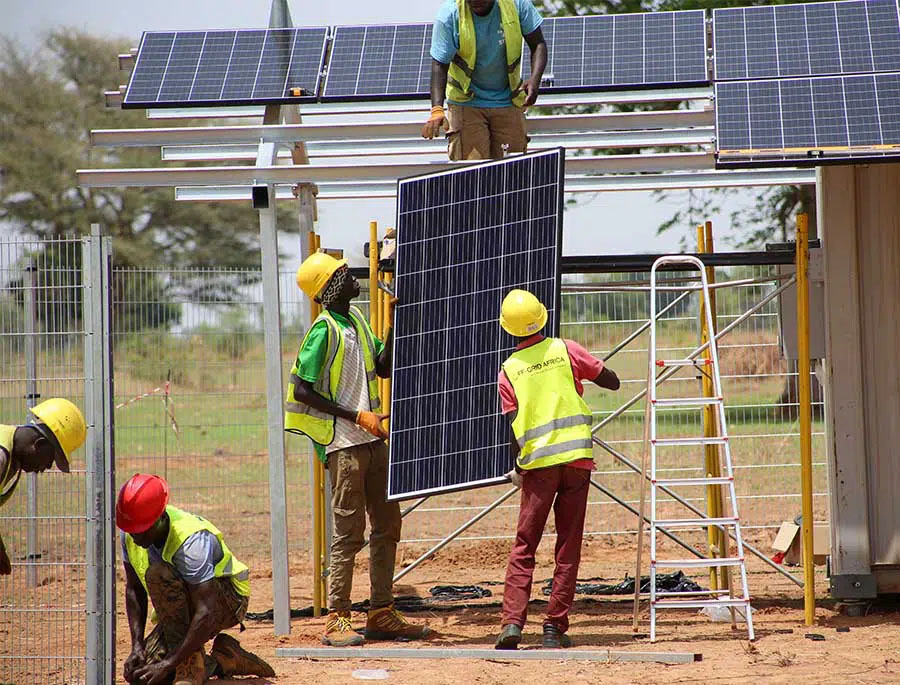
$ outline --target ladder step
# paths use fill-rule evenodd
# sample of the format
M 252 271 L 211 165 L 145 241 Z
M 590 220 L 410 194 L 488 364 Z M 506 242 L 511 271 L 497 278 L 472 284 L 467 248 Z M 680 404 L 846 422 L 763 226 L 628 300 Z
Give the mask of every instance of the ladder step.
M 744 562 L 744 558 L 736 558 L 724 557 L 722 558 L 712 558 L 696 559 L 698 558 L 675 560 L 651 560 L 651 566 L 670 568 L 700 568 L 730 566 L 741 566 Z
M 651 600 L 651 602 L 657 609 L 664 608 L 701 608 L 713 606 L 745 608 L 744 615 L 746 615 L 746 609 L 749 605 L 749 599 L 741 598 L 728 599 L 688 600 L 683 601 L 675 600 Z
M 652 439 L 650 442 L 657 446 L 679 446 L 702 445 L 710 445 L 727 444 L 728 437 L 718 436 L 720 437 L 706 437 L 684 438 L 660 438 Z
M 685 478 L 670 478 L 651 480 L 652 483 L 659 487 L 669 487 L 699 485 L 726 485 L 733 481 L 733 477 L 725 476 L 720 477 L 707 477 Z
M 687 359 L 665 360 L 657 360 L 655 365 L 662 367 L 691 366 L 705 366 L 712 365 L 712 359 L 700 358 L 702 359 Z
M 724 589 L 718 590 L 706 590 L 686 592 L 656 592 L 656 598 L 667 597 L 679 597 L 702 596 L 714 596 L 723 594 L 727 595 L 730 590 Z
M 704 406 L 722 403 L 723 399 L 720 395 L 719 397 L 701 397 L 679 398 L 657 398 L 651 402 L 658 406 Z
M 714 526 L 719 525 L 723 526 L 730 525 L 737 525 L 740 520 L 736 517 L 708 517 L 704 518 L 673 519 L 669 520 L 663 519 L 652 520 L 650 524 L 656 527 L 671 528 L 690 528 Z

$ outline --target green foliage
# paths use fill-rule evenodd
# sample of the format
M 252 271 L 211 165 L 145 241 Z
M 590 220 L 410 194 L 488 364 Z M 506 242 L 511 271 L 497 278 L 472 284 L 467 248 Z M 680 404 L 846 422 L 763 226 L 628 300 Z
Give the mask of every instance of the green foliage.
M 142 110 L 105 109 L 103 92 L 116 87 L 123 79 L 117 68 L 116 55 L 130 48 L 125 42 L 94 37 L 76 30 L 64 29 L 48 34 L 40 49 L 31 54 L 9 39 L 0 46 L 0 223 L 8 223 L 19 233 L 45 238 L 88 233 L 91 223 L 100 223 L 112 238 L 117 266 L 258 266 L 258 218 L 250 206 L 175 202 L 171 188 L 88 189 L 77 186 L 76 169 L 99 167 L 141 168 L 162 166 L 157 148 L 91 148 L 90 130 L 158 126 L 154 120 L 147 120 Z
M 798 212 L 810 215 L 810 234 L 816 236 L 815 194 L 813 186 L 774 186 L 757 190 L 748 209 L 731 211 L 729 230 L 725 242 L 733 247 L 759 249 L 767 242 L 775 240 L 785 242 L 793 237 L 794 217 Z M 813 0 L 543 0 L 543 8 L 546 16 L 559 16 L 632 13 L 643 12 L 786 4 Z M 657 235 L 674 229 L 682 230 L 681 247 L 687 250 L 695 249 L 694 227 L 735 201 L 743 202 L 739 194 L 745 191 L 734 188 L 677 191 L 657 191 L 655 195 L 658 201 L 679 201 L 679 206 L 673 215 L 658 227 Z M 666 103 L 646 106 L 616 106 L 615 111 L 631 111 L 670 108 Z M 570 113 L 584 113 L 597 111 L 597 107 L 579 106 L 564 109 Z M 634 150 L 610 150 L 604 154 L 634 153 Z M 674 151 L 676 148 L 663 148 L 656 151 Z

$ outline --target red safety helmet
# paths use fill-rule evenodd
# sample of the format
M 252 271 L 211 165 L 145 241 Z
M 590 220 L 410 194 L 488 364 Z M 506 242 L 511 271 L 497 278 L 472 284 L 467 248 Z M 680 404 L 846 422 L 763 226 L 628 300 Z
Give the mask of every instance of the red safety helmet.
M 149 529 L 162 515 L 168 502 L 169 494 L 169 488 L 167 482 L 159 476 L 144 474 L 136 474 L 123 485 L 118 495 L 116 507 L 116 525 L 126 533 L 135 534 L 141 533 Z

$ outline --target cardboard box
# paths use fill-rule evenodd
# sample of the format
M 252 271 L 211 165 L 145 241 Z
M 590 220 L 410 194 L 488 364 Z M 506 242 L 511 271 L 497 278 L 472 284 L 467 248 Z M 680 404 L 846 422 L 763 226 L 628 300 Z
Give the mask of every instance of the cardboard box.
M 801 527 L 792 522 L 782 522 L 771 549 L 784 554 L 783 562 L 789 565 L 802 566 L 802 550 Z M 813 536 L 813 556 L 815 565 L 824 565 L 827 557 L 830 553 L 830 526 L 826 524 L 814 525 Z

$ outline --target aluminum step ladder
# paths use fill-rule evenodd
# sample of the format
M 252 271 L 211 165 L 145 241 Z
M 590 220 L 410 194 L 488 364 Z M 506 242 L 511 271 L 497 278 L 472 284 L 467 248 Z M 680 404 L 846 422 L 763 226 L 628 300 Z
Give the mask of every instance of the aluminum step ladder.
M 661 256 L 652 266 L 650 280 L 650 378 L 648 382 L 650 427 L 649 435 L 650 479 L 650 641 L 656 640 L 656 615 L 658 610 L 715 607 L 724 607 L 730 609 L 733 626 L 737 610 L 744 614 L 750 641 L 754 638 L 743 543 L 734 482 L 733 467 L 726 425 L 718 355 L 715 343 L 707 346 L 710 352 L 706 358 L 700 357 L 703 348 L 687 359 L 657 359 L 656 339 L 657 329 L 657 293 L 661 291 L 657 282 L 659 267 L 670 264 L 694 266 L 700 273 L 700 287 L 688 286 L 700 290 L 709 340 L 714 340 L 713 314 L 711 309 L 709 283 L 704 265 L 697 257 L 686 255 Z M 731 516 L 660 519 L 657 514 L 657 497 L 659 488 L 665 487 L 725 485 L 731 505 Z M 657 533 L 662 529 L 707 527 L 712 525 L 722 530 L 731 549 L 730 538 L 734 539 L 736 555 L 732 557 L 661 559 L 657 556 Z M 657 450 L 662 447 L 701 446 L 715 445 L 723 459 L 723 475 L 694 478 L 659 478 L 657 474 Z M 732 577 L 728 588 L 694 593 L 658 592 L 656 588 L 656 569 L 687 569 L 708 567 L 733 567 L 739 569 L 740 591 L 736 596 Z M 657 410 L 662 407 L 694 408 L 712 406 L 716 414 L 717 436 L 659 438 L 657 434 Z M 712 396 L 663 398 L 657 397 L 657 368 L 692 367 L 711 376 Z M 669 285 L 662 291 L 674 289 Z

